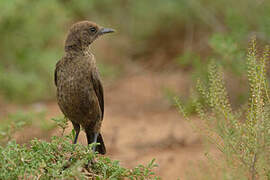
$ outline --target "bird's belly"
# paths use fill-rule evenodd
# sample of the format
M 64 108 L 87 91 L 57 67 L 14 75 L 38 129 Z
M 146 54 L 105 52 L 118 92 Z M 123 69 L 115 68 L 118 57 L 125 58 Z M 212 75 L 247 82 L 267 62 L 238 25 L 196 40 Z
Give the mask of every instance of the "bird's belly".
M 90 83 L 83 83 L 83 80 L 80 80 L 71 78 L 67 78 L 66 80 L 59 83 L 57 90 L 57 95 L 58 103 L 61 109 L 65 116 L 69 118 L 72 122 L 78 123 L 84 126 L 86 126 L 91 123 L 97 121 L 101 116 L 101 111 L 99 107 L 99 103 L 97 98 L 95 92 Z

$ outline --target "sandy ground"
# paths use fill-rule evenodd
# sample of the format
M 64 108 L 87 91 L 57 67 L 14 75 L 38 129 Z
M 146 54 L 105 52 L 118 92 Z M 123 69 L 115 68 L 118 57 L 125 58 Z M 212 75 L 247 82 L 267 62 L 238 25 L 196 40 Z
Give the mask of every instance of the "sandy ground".
M 180 72 L 163 72 L 163 73 L 143 71 L 140 70 L 123 77 L 117 78 L 117 80 L 109 83 L 104 82 L 105 100 L 105 117 L 103 122 L 102 133 L 104 137 L 107 148 L 107 155 L 113 159 L 119 160 L 122 166 L 132 168 L 140 163 L 146 164 L 155 158 L 159 166 L 155 172 L 164 179 L 186 179 L 185 173 L 190 170 L 193 164 L 204 159 L 204 151 L 201 140 L 194 132 L 191 128 L 190 124 L 183 119 L 175 107 L 173 106 L 165 95 L 164 88 L 170 88 L 177 92 L 187 92 L 189 88 L 189 84 L 185 74 Z M 49 136 L 60 134 L 60 129 L 53 130 L 50 134 L 40 135 L 40 131 L 29 128 L 25 130 L 23 134 L 17 134 L 16 136 L 19 142 L 24 142 L 35 137 L 44 137 L 49 140 Z M 48 119 L 61 113 L 55 101 L 48 103 L 41 103 L 48 111 Z M 79 137 L 79 143 L 86 144 L 85 132 L 82 132 Z M 70 124 L 66 131 L 68 134 L 72 128 Z M 199 120 L 193 117 L 194 121 L 199 121 Z

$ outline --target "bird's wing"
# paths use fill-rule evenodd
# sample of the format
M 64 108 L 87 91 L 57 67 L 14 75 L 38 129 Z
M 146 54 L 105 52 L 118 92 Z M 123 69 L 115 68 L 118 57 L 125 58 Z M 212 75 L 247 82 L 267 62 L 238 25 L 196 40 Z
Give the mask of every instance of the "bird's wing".
M 60 64 L 60 61 L 58 61 L 55 68 L 54 75 L 54 81 L 56 87 L 57 85 L 57 74 L 58 68 Z
M 54 78 L 55 86 L 57 86 L 57 68 L 56 66 L 54 73 Z
M 95 71 L 92 71 L 91 77 L 92 79 L 94 90 L 96 94 L 96 95 L 98 98 L 99 104 L 102 114 L 102 118 L 103 120 L 104 112 L 104 102 L 103 87 L 101 82 L 99 76 L 98 72 L 94 70 Z

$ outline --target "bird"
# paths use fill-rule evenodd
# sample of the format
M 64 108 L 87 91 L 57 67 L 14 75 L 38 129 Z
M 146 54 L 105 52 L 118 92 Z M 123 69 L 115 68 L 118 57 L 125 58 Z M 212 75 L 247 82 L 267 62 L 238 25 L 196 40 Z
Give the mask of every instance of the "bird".
M 103 138 L 100 131 L 102 122 L 104 115 L 104 95 L 103 86 L 100 77 L 95 58 L 90 49 L 91 44 L 102 35 L 114 32 L 116 30 L 109 28 L 105 28 L 91 21 L 79 21 L 71 26 L 66 37 L 64 48 L 65 52 L 64 56 L 56 63 L 54 74 L 54 82 L 56 86 L 56 96 L 58 104 L 65 117 L 71 121 L 75 132 L 75 135 L 73 143 L 76 145 L 81 128 L 85 130 L 88 144 L 95 143 L 99 143 L 99 145 L 91 147 L 93 151 L 102 154 L 106 154 L 106 149 Z

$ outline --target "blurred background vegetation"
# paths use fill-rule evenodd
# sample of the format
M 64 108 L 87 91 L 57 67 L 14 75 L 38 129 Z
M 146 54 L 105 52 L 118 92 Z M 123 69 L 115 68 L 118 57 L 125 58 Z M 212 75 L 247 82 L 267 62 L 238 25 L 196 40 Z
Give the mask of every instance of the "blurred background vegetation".
M 177 67 L 177 70 L 189 72 L 192 78 L 205 74 L 205 68 L 208 60 L 213 59 L 224 65 L 226 71 L 230 72 L 230 79 L 237 83 L 241 82 L 241 75 L 244 69 L 243 62 L 248 40 L 251 34 L 256 34 L 261 42 L 270 42 L 267 36 L 270 32 L 270 2 L 263 0 L 240 0 L 236 2 L 232 0 L 221 0 L 217 1 L 209 0 L 150 0 L 146 1 L 142 0 L 117 0 L 113 1 L 107 0 L 77 0 L 0 0 L 0 32 L 1 36 L 0 47 L 0 86 L 1 98 L 10 101 L 25 103 L 41 100 L 45 100 L 54 98 L 53 72 L 56 61 L 60 59 L 63 54 L 63 42 L 69 26 L 76 21 L 85 19 L 95 21 L 102 25 L 117 28 L 117 34 L 111 39 L 113 45 L 112 50 L 117 56 L 102 54 L 102 49 L 97 50 L 101 71 L 106 76 L 112 76 L 121 69 L 121 63 L 128 60 L 141 62 L 156 70 L 166 71 L 166 67 L 171 66 Z M 242 102 L 246 99 L 240 91 L 235 98 L 236 102 Z

